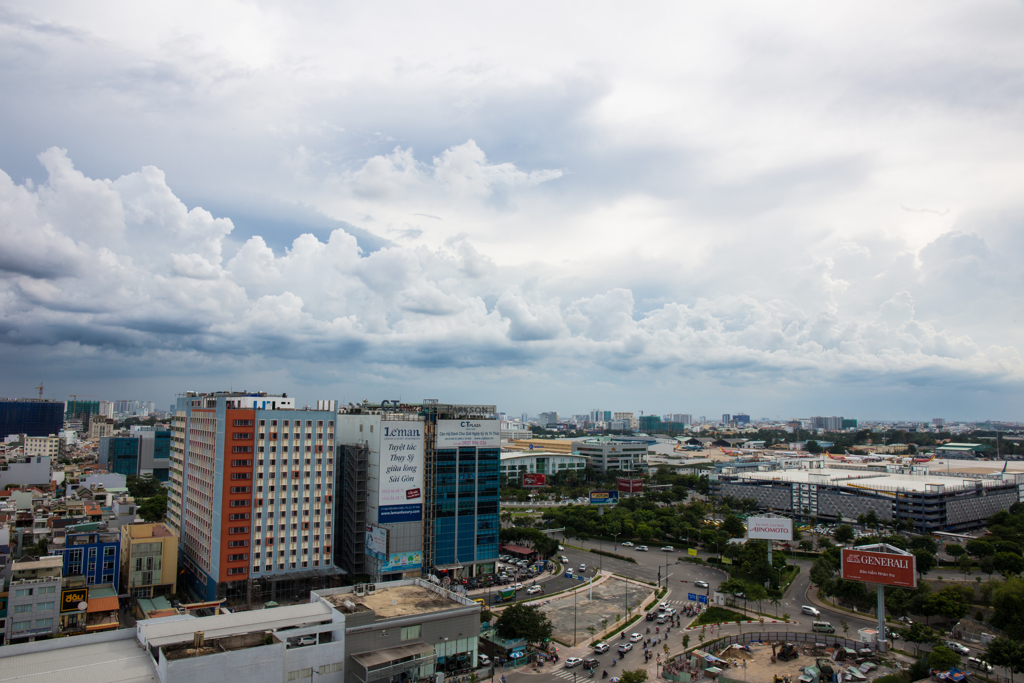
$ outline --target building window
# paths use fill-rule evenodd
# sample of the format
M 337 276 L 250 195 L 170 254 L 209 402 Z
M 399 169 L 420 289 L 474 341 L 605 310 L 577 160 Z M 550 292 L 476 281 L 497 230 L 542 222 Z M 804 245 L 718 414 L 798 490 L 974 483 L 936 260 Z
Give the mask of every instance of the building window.
M 401 628 L 401 640 L 408 640 L 421 637 L 421 625 L 418 624 Z

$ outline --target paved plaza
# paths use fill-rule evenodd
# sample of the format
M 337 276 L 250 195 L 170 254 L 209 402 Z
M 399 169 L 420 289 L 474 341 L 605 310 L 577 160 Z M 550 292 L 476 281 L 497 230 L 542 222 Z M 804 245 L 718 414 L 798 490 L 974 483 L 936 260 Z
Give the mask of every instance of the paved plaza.
M 575 614 L 576 641 L 581 642 L 591 637 L 586 627 L 593 626 L 596 633 L 606 628 L 600 621 L 606 618 L 610 626 L 617 616 L 621 617 L 625 614 L 627 601 L 631 611 L 635 611 L 639 602 L 647 598 L 654 590 L 653 586 L 624 581 L 616 578 L 611 578 L 593 587 L 593 600 L 589 590 L 581 590 L 575 598 L 571 595 L 555 600 L 540 607 L 552 623 L 555 638 L 564 643 L 573 643 L 574 619 Z

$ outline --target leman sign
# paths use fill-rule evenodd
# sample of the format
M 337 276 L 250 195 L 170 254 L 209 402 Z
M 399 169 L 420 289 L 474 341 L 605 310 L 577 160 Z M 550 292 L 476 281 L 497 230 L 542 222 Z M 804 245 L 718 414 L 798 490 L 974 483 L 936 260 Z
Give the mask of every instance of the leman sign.
M 875 552 L 853 549 L 842 549 L 842 566 L 841 575 L 842 579 L 910 588 L 916 588 L 916 558 L 912 555 L 907 555 Z
M 750 517 L 747 521 L 747 538 L 784 541 L 791 541 L 793 537 L 793 520 L 785 518 L 761 517 Z

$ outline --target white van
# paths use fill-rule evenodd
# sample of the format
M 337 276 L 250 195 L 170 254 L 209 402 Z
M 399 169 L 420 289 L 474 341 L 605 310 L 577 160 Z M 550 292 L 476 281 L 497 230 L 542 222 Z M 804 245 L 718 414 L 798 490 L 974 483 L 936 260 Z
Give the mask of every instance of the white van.
M 820 610 L 812 606 L 804 605 L 801 609 L 802 613 L 808 615 L 815 617 L 820 616 Z
M 830 622 L 822 621 L 814 621 L 812 624 L 812 631 L 818 632 L 829 633 L 834 633 L 835 629 Z

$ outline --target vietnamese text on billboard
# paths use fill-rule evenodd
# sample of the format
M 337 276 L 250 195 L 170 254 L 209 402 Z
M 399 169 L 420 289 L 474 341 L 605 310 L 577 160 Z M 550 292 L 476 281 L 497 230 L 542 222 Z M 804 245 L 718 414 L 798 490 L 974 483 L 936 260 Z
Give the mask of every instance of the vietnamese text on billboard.
M 389 554 L 387 563 L 382 566 L 379 571 L 383 573 L 417 570 L 422 568 L 422 555 L 421 551 L 406 551 L 408 552 L 393 553 Z
M 618 502 L 618 491 L 590 491 L 590 504 L 613 504 Z
M 381 426 L 380 474 L 378 508 L 378 522 L 383 523 L 422 521 L 424 497 L 423 462 L 424 443 L 423 424 L 418 422 L 384 421 Z
M 910 588 L 916 588 L 916 558 L 912 555 L 866 551 L 853 548 L 842 550 L 841 575 L 842 579 Z
M 546 475 L 544 474 L 528 473 L 523 475 L 523 481 L 522 485 L 525 487 L 542 487 L 546 485 Z
M 365 546 L 366 552 L 378 559 L 385 559 L 388 553 L 387 534 L 387 529 L 377 526 L 367 524 Z
M 496 420 L 437 420 L 436 449 L 450 449 L 462 447 L 489 448 L 500 448 L 500 423 Z

